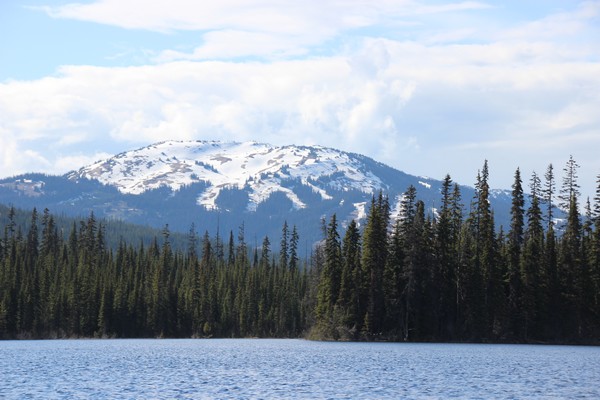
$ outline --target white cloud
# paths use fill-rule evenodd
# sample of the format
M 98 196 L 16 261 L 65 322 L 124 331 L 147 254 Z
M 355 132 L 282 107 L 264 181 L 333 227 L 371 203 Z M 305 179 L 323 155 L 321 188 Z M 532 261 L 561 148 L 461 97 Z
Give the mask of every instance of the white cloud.
M 52 17 L 82 20 L 117 26 L 129 29 L 140 29 L 167 32 L 181 30 L 195 30 L 200 31 L 225 29 L 233 27 L 244 30 L 278 33 L 288 33 L 304 34 L 316 30 L 330 31 L 325 22 L 333 22 L 335 26 L 353 26 L 366 23 L 369 18 L 358 18 L 362 11 L 367 11 L 367 15 L 373 13 L 368 11 L 373 7 L 359 0 L 347 2 L 327 1 L 323 2 L 311 1 L 299 3 L 273 0 L 268 1 L 225 0 L 217 2 L 200 2 L 193 0 L 149 1 L 139 0 L 100 0 L 90 3 L 72 3 L 56 7 L 48 7 L 42 8 Z
M 560 166 L 563 153 L 583 154 L 580 163 L 591 170 L 600 170 L 600 160 L 588 150 L 600 147 L 597 130 L 600 125 L 600 70 L 598 41 L 600 2 L 585 2 L 573 10 L 545 16 L 536 21 L 485 24 L 486 19 L 468 18 L 464 10 L 484 12 L 488 5 L 477 2 L 460 2 L 431 5 L 413 1 L 336 1 L 292 3 L 281 1 L 248 2 L 237 0 L 213 3 L 179 0 L 163 4 L 136 0 L 104 0 L 86 4 L 72 4 L 48 10 L 52 16 L 98 22 L 127 28 L 174 32 L 180 30 L 201 30 L 201 42 L 190 52 L 166 50 L 157 56 L 161 64 L 136 67 L 106 68 L 87 66 L 65 66 L 54 77 L 26 82 L 13 81 L 0 84 L 0 140 L 4 171 L 22 170 L 29 159 L 33 165 L 73 164 L 98 152 L 111 153 L 116 142 L 122 149 L 166 139 L 258 140 L 278 144 L 319 144 L 362 153 L 410 172 L 440 178 L 448 171 L 466 183 L 485 159 L 521 158 L 539 171 L 550 161 Z M 353 36 L 344 36 L 337 50 L 317 58 L 311 49 L 352 30 Z M 84 158 L 63 159 L 69 148 Z M 92 152 L 81 150 L 88 143 L 100 144 Z M 512 173 L 498 185 L 509 187 Z M 359 36 L 368 27 L 385 27 Z M 539 158 L 530 155 L 532 147 L 540 151 Z M 444 20 L 435 28 L 426 23 Z M 249 62 L 243 56 L 262 62 Z
M 399 165 L 390 149 L 425 148 L 438 145 L 442 133 L 456 143 L 475 134 L 482 140 L 510 139 L 506 129 L 523 129 L 545 135 L 576 130 L 580 127 L 600 126 L 600 118 L 595 111 L 600 101 L 600 64 L 585 62 L 559 62 L 553 59 L 551 48 L 543 48 L 527 67 L 514 68 L 520 50 L 503 44 L 442 46 L 384 40 L 367 40 L 359 51 L 349 56 L 265 63 L 199 62 L 179 62 L 129 68 L 64 67 L 57 77 L 28 82 L 11 82 L 0 85 L 0 100 L 0 128 L 19 137 L 18 142 L 51 141 L 56 146 L 75 146 L 77 136 L 91 142 L 110 135 L 114 141 L 134 145 L 169 139 L 211 138 L 229 140 L 257 139 L 277 144 L 296 143 L 317 143 L 365 153 Z M 463 123 L 462 132 L 455 127 Z
M 500 39 L 504 40 L 509 39 L 526 40 L 530 41 L 541 40 L 559 40 L 568 39 L 580 34 L 590 29 L 590 23 L 598 22 L 598 17 L 600 14 L 600 2 L 596 1 L 583 1 L 574 11 L 567 11 L 551 14 L 541 19 L 529 22 L 503 32 Z M 586 40 L 592 40 L 597 41 L 596 38 L 590 37 Z
M 256 56 L 269 58 L 296 56 L 308 53 L 310 47 L 318 47 L 345 33 L 382 24 L 396 28 L 407 25 L 411 26 L 420 23 L 406 20 L 439 14 L 481 10 L 491 7 L 485 3 L 472 1 L 442 3 L 433 5 L 421 1 L 407 0 L 382 0 L 375 2 L 360 0 L 309 0 L 301 2 L 292 2 L 285 0 L 227 0 L 215 2 L 200 2 L 193 0 L 149 1 L 141 0 L 99 0 L 89 3 L 71 3 L 59 6 L 38 8 L 54 18 L 72 19 L 100 23 L 128 29 L 148 30 L 166 33 L 185 31 L 197 31 L 202 44 L 194 48 L 191 52 L 169 49 L 161 51 L 155 59 L 161 62 L 180 60 L 217 59 Z
M 17 149 L 17 141 L 13 134 L 8 130 L 0 127 L 0 166 L 3 176 L 13 175 L 18 172 L 20 172 L 18 162 L 20 158 Z
M 361 71 L 355 71 L 345 57 L 334 57 L 326 59 L 262 63 L 177 62 L 151 66 L 122 68 L 64 67 L 58 77 L 29 82 L 12 82 L 0 85 L 0 97 L 11 101 L 0 102 L 0 127 L 8 132 L 19 133 L 18 143 L 33 146 L 41 142 L 54 143 L 49 148 L 59 153 L 60 147 L 78 145 L 76 137 L 84 137 L 86 141 L 100 140 L 108 135 L 114 140 L 134 145 L 168 139 L 220 138 L 226 140 L 257 139 L 278 144 L 305 143 L 307 139 L 325 145 L 338 147 L 342 144 L 354 151 L 364 150 L 362 133 L 367 131 L 374 137 L 383 138 L 400 134 L 396 126 L 395 116 L 410 98 L 415 84 L 395 77 L 365 77 Z
M 192 53 L 170 50 L 166 50 L 160 53 L 155 59 L 160 62 L 167 62 L 177 60 L 201 60 L 258 56 L 279 57 L 300 56 L 309 52 L 304 46 L 308 44 L 317 44 L 320 40 L 302 40 L 298 37 L 282 36 L 277 34 L 231 30 L 222 30 L 206 33 L 203 37 L 204 44 L 196 48 Z
M 54 18 L 74 19 L 118 26 L 129 29 L 140 29 L 167 32 L 181 30 L 196 30 L 200 31 L 225 29 L 236 27 L 240 30 L 303 35 L 312 34 L 318 31 L 330 33 L 337 30 L 368 26 L 375 23 L 383 18 L 412 16 L 485 9 L 490 8 L 489 4 L 474 1 L 450 2 L 431 5 L 424 1 L 404 0 L 382 0 L 375 2 L 360 0 L 308 0 L 300 3 L 283 0 L 265 0 L 261 1 L 241 0 L 224 0 L 217 2 L 200 2 L 193 0 L 148 1 L 142 0 L 98 0 L 90 3 L 74 3 L 53 7 L 41 7 L 44 11 Z

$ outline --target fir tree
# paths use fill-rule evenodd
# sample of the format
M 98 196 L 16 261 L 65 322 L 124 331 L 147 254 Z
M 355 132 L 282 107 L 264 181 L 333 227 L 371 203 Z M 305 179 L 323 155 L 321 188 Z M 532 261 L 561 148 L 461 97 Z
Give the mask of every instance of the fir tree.
M 524 218 L 524 197 L 521 178 L 519 168 L 515 173 L 512 194 L 511 219 L 510 230 L 508 236 L 508 274 L 507 278 L 509 291 L 508 296 L 508 308 L 510 324 L 509 328 L 511 333 L 518 337 L 522 336 L 520 330 L 523 324 L 523 320 L 521 302 L 521 288 L 522 284 L 521 279 L 521 257 L 523 242 Z
M 361 266 L 360 235 L 356 221 L 352 220 L 346 230 L 342 245 L 342 268 L 340 282 L 340 290 L 338 298 L 338 304 L 342 318 L 342 323 L 347 331 L 347 335 L 355 337 L 362 327 L 362 316 L 364 311 L 364 307 L 361 303 L 361 299 L 366 298 L 363 294 L 363 280 Z
M 289 248 L 289 266 L 290 270 L 294 271 L 298 269 L 298 264 L 299 258 L 297 253 L 298 249 L 298 245 L 299 237 L 295 224 L 292 229 Z
M 460 227 L 460 222 L 453 221 L 454 215 L 453 204 L 455 195 L 452 191 L 452 180 L 450 175 L 446 175 L 441 188 L 442 201 L 436 226 L 435 242 L 436 252 L 439 268 L 435 276 L 436 278 L 433 283 L 434 291 L 439 295 L 435 303 L 436 308 L 435 313 L 438 320 L 437 324 L 439 328 L 438 336 L 452 339 L 454 335 L 454 326 L 456 318 L 456 286 L 457 278 L 456 273 L 457 267 L 456 242 Z M 460 194 L 457 195 L 460 202 Z M 462 211 L 458 211 L 460 213 L 462 218 Z
M 553 169 L 553 165 L 549 164 L 546 171 L 545 176 L 545 186 L 543 192 L 543 201 L 546 205 L 546 219 L 547 229 L 549 230 L 554 223 L 553 218 L 553 200 L 555 192 L 555 181 Z
M 372 335 L 381 333 L 384 316 L 385 312 L 384 307 L 384 298 L 382 286 L 383 272 L 387 257 L 387 229 L 389 222 L 389 203 L 387 198 L 380 192 L 376 200 L 374 196 L 371 202 L 371 207 L 367 216 L 367 223 L 363 234 L 362 251 L 362 261 L 363 275 L 366 281 L 366 312 L 364 316 L 364 320 L 363 329 L 367 335 Z
M 529 340 L 531 336 L 539 336 L 541 332 L 544 321 L 542 321 L 543 307 L 547 302 L 545 295 L 545 290 L 548 284 L 547 277 L 543 262 L 544 248 L 544 233 L 542 223 L 543 219 L 540 204 L 541 183 L 539 178 L 534 172 L 530 183 L 531 193 L 531 204 L 527 211 L 527 228 L 525 232 L 520 273 L 522 285 L 520 299 L 522 322 L 522 336 L 524 340 Z
M 326 337 L 337 339 L 338 335 L 337 331 L 338 317 L 334 309 L 338 301 L 341 277 L 341 248 L 336 216 L 334 213 L 327 227 L 327 235 L 325 241 L 324 252 L 325 258 L 323 267 L 320 276 L 315 315 L 318 328 L 322 333 Z

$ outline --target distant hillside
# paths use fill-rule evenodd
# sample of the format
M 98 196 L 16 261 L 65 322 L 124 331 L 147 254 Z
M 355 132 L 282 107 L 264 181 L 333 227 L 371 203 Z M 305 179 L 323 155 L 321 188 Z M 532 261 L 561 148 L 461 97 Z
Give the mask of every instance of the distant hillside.
M 156 238 L 160 244 L 163 240 L 163 229 L 129 223 L 119 220 L 99 218 L 97 222 L 102 225 L 105 231 L 105 238 L 107 246 L 113 250 L 117 249 L 122 237 L 128 244 L 137 245 L 143 243 L 146 247 Z M 78 230 L 82 222 L 86 222 L 90 215 L 78 217 L 73 217 L 65 215 L 53 215 L 52 216 L 59 232 L 63 234 L 64 239 L 75 223 Z M 15 214 L 14 219 L 16 231 L 26 232 L 30 229 L 33 209 L 23 209 L 14 207 Z M 183 251 L 187 250 L 188 244 L 188 237 L 185 233 L 171 232 L 169 239 L 174 249 Z M 10 206 L 0 204 L 0 227 L 8 226 Z M 38 209 L 38 229 L 41 233 L 41 221 L 43 213 L 43 209 Z M 0 234 L 4 234 L 3 230 Z
M 440 200 L 441 181 L 409 175 L 364 156 L 317 146 L 273 146 L 254 142 L 230 143 L 198 141 L 186 142 L 169 141 L 122 153 L 61 176 L 30 174 L 0 180 L 0 203 L 12 204 L 26 210 L 36 206 L 40 211 L 47 207 L 54 213 L 70 216 L 87 216 L 91 211 L 98 217 L 145 225 L 160 229 L 167 223 L 173 232 L 188 232 L 193 222 L 201 235 L 206 230 L 213 236 L 218 230 L 224 238 L 232 232 L 237 236 L 243 224 L 245 237 L 249 244 L 260 243 L 265 235 L 271 237 L 275 248 L 284 222 L 297 227 L 302 247 L 307 252 L 320 237 L 320 220 L 336 213 L 343 228 L 354 218 L 362 225 L 372 197 L 380 191 L 389 196 L 393 217 L 397 214 L 402 195 L 410 185 L 416 186 L 418 198 L 425 202 L 429 214 L 434 215 Z M 496 190 L 491 194 L 497 226 L 509 224 L 510 191 Z M 463 202 L 467 211 L 474 194 L 473 187 L 461 186 Z

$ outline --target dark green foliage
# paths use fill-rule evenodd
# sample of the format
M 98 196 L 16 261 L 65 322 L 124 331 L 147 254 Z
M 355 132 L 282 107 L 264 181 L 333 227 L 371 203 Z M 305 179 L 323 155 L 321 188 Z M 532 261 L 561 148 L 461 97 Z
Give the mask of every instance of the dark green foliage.
M 460 188 L 447 175 L 441 187 L 439 209 L 428 209 L 423 201 L 417 199 L 416 187 L 410 185 L 403 195 L 397 219 L 391 222 L 389 201 L 383 193 L 373 196 L 363 230 L 356 221 L 338 221 L 335 213 L 323 227 L 323 239 L 303 261 L 298 254 L 299 236 L 295 225 L 283 224 L 278 253 L 271 249 L 272 243 L 268 236 L 251 248 L 245 241 L 245 225 L 240 226 L 236 241 L 231 231 L 227 240 L 205 233 L 199 239 L 193 223 L 187 235 L 171 233 L 168 225 L 149 242 L 136 234 L 114 236 L 114 222 L 101 220 L 91 213 L 87 219 L 68 224 L 48 210 L 26 213 L 11 207 L 0 207 L 0 338 L 105 337 L 308 337 L 341 340 L 470 341 L 570 343 L 599 343 L 600 323 L 600 177 L 594 203 L 585 203 L 585 215 L 580 215 L 576 163 L 571 157 L 565 169 L 566 176 L 560 191 L 567 219 L 555 228 L 553 218 L 554 176 L 550 165 L 544 187 L 535 173 L 531 180 L 529 196 L 523 193 L 520 170 L 515 171 L 509 229 L 495 228 L 487 161 L 478 175 L 468 218 L 464 219 Z M 188 246 L 175 245 L 175 238 Z
M 317 302 L 315 310 L 315 315 L 317 322 L 316 330 L 319 336 L 332 337 L 337 339 L 338 335 L 336 329 L 340 321 L 338 302 L 341 282 L 342 268 L 341 246 L 336 215 L 334 214 L 331 218 L 326 230 L 326 236 L 324 246 L 324 261 L 323 266 L 320 272 L 320 277 L 317 294 Z
M 373 197 L 363 237 L 362 246 L 362 273 L 364 280 L 366 298 L 364 302 L 366 309 L 364 316 L 363 331 L 368 337 L 377 336 L 382 333 L 385 310 L 384 308 L 385 302 L 383 290 L 383 274 L 387 259 L 387 230 L 389 223 L 389 203 L 387 198 L 380 192 L 377 198 Z
M 522 302 L 522 288 L 521 259 L 523 243 L 524 225 L 524 219 L 525 215 L 524 208 L 524 195 L 522 187 L 522 182 L 519 168 L 515 173 L 512 194 L 511 222 L 507 245 L 508 253 L 507 261 L 508 265 L 506 280 L 508 284 L 508 310 L 509 330 L 510 334 L 518 338 L 522 336 L 522 329 L 524 321 Z
M 84 221 L 72 225 L 66 240 L 59 234 L 52 214 L 46 209 L 40 219 L 35 209 L 31 214 L 30 226 L 26 235 L 22 235 L 14 222 L 14 208 L 5 226 L 0 257 L 0 338 L 109 337 L 237 337 L 242 336 L 299 337 L 306 327 L 305 317 L 310 313 L 305 304 L 307 273 L 297 260 L 295 269 L 282 267 L 268 257 L 268 238 L 265 239 L 264 264 L 253 269 L 241 253 L 246 251 L 244 243 L 235 244 L 231 234 L 227 257 L 217 258 L 217 240 L 205 234 L 200 242 L 201 252 L 196 251 L 197 240 L 194 226 L 189 230 L 189 249 L 185 252 L 172 248 L 169 228 L 165 225 L 160 241 L 157 237 L 149 246 L 128 244 L 122 239 L 115 251 L 106 246 L 104 225 L 92 214 Z
M 415 187 L 409 187 L 402 199 L 398 219 L 389 227 L 389 207 L 384 197 L 373 198 L 361 239 L 353 221 L 349 226 L 342 247 L 342 264 L 338 302 L 318 302 L 315 325 L 329 327 L 319 331 L 317 337 L 333 339 L 436 341 L 467 341 L 597 343 L 600 330 L 599 307 L 600 219 L 595 217 L 590 203 L 584 224 L 577 208 L 577 182 L 567 178 L 562 192 L 571 195 L 566 226 L 557 238 L 554 228 L 552 204 L 555 184 L 551 166 L 548 170 L 544 189 L 536 173 L 531 179 L 531 195 L 524 196 L 520 172 L 516 170 L 512 193 L 511 222 L 507 234 L 495 228 L 493 211 L 490 205 L 489 171 L 487 161 L 477 177 L 476 192 L 468 218 L 464 221 L 459 187 L 447 176 L 441 187 L 441 205 L 434 220 L 429 219 L 423 202 L 417 200 Z M 321 265 L 321 290 L 336 293 L 332 271 L 325 260 Z M 571 158 L 565 170 L 568 176 L 576 178 L 576 164 Z M 361 242 L 362 253 L 358 269 L 356 246 Z M 325 304 L 334 310 L 328 314 L 319 310 Z M 317 253 L 328 259 L 324 245 Z M 547 208 L 545 216 L 542 207 L 545 203 Z M 331 224 L 326 233 L 331 234 Z

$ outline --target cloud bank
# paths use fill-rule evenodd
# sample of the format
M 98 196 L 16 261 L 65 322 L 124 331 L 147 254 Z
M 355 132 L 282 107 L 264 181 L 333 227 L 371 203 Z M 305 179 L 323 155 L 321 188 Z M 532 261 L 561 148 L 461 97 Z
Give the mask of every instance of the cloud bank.
M 489 23 L 494 13 L 502 13 L 502 5 L 467 2 L 425 4 L 413 1 L 351 2 L 326 1 L 309 3 L 228 1 L 213 5 L 183 0 L 158 5 L 152 2 L 104 0 L 86 4 L 71 4 L 43 9 L 52 17 L 100 23 L 128 29 L 156 31 L 171 35 L 183 30 L 199 33 L 199 42 L 193 49 L 164 49 L 154 54 L 148 65 L 127 67 L 61 66 L 55 76 L 29 81 L 0 82 L 0 165 L 4 176 L 36 169 L 58 173 L 119 151 L 161 140 L 182 139 L 256 140 L 276 144 L 317 144 L 365 154 L 403 170 L 442 178 L 447 171 L 464 184 L 469 184 L 486 157 L 506 175 L 492 183 L 508 188 L 514 169 L 543 171 L 550 161 L 560 168 L 571 152 L 587 171 L 580 178 L 593 182 L 600 169 L 600 162 L 592 149 L 600 148 L 600 44 L 594 38 L 599 37 L 600 2 L 584 2 L 573 8 L 514 23 L 499 19 Z

